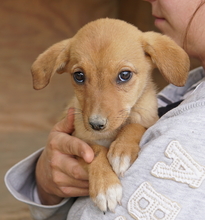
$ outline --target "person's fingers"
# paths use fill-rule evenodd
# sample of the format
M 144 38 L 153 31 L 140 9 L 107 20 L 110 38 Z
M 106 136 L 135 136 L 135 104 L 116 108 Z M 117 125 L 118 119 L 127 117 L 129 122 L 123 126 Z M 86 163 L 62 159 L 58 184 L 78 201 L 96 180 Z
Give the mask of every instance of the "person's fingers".
M 89 188 L 78 187 L 72 186 L 59 186 L 61 187 L 55 186 L 48 186 L 48 189 L 47 187 L 46 192 L 48 192 L 48 194 L 58 196 L 56 197 L 62 198 L 71 197 L 75 197 L 88 196 L 89 194 Z
M 77 138 L 64 133 L 52 132 L 50 138 L 49 142 L 48 142 L 50 146 L 50 149 L 55 149 L 59 151 L 63 154 L 77 156 L 82 158 L 88 163 L 92 162 L 92 161 L 94 157 L 94 153 L 92 149 L 88 144 L 81 140 Z
M 63 197 L 75 197 L 84 196 L 88 196 L 89 194 L 89 189 L 80 188 L 72 187 L 60 187 L 60 189 L 65 196 Z
M 78 180 L 68 176 L 65 174 L 59 171 L 54 171 L 52 177 L 53 181 L 57 187 L 58 185 L 59 189 L 61 187 L 70 187 L 83 188 L 85 189 L 89 187 L 89 182 L 86 180 Z
M 67 175 L 77 180 L 88 180 L 88 174 L 85 170 L 79 163 L 75 158 L 70 158 L 69 161 L 69 163 L 65 163 L 63 167 L 63 172 Z
M 71 136 L 67 134 L 71 134 L 74 130 L 74 108 L 70 108 L 66 117 L 55 125 L 51 133 L 53 136 L 55 132 L 55 137 L 50 140 L 53 141 L 49 144 L 53 147 L 58 147 L 61 152 L 69 155 L 73 155 L 78 156 L 82 158 L 88 163 L 92 162 L 92 161 L 94 157 L 94 153 L 92 149 L 88 144 L 81 140 L 72 136 Z
M 67 143 L 65 142 L 63 142 L 67 144 L 62 145 L 63 152 L 67 153 L 65 154 L 74 155 L 82 158 L 86 161 L 84 162 L 91 163 L 94 157 L 94 153 L 92 149 L 88 144 L 81 140 L 75 137 L 70 137 L 68 138 L 67 139 Z
M 53 172 L 52 179 L 53 184 L 49 184 L 47 189 L 49 193 L 56 195 L 60 197 L 70 197 L 87 196 L 89 191 L 89 182 L 87 181 L 78 180 L 71 178 L 63 173 L 56 171 L 57 172 Z
M 65 174 L 69 177 L 78 180 L 88 180 L 88 174 L 83 167 L 79 164 L 78 160 L 77 159 L 69 155 L 63 154 L 62 155 L 59 151 L 55 152 L 55 156 L 51 159 L 50 164 L 52 172 L 59 171 Z

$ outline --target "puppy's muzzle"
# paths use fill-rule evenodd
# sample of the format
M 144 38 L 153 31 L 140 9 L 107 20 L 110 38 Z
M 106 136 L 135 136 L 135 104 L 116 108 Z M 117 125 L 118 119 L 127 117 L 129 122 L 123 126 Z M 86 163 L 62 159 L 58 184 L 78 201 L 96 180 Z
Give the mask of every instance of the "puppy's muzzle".
M 107 124 L 107 119 L 99 115 L 94 115 L 89 118 L 89 123 L 92 129 L 98 131 L 105 129 Z

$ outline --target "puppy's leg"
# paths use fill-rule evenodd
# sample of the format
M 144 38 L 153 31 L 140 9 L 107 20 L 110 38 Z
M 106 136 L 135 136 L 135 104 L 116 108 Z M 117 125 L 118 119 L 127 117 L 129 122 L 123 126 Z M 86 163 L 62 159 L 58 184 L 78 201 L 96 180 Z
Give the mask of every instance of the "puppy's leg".
M 117 205 L 117 203 L 121 204 L 120 203 L 122 195 L 122 188 L 119 180 L 115 172 L 113 171 L 111 166 L 107 158 L 107 155 L 108 149 L 102 146 L 98 145 L 93 145 L 92 147 L 94 151 L 95 155 L 94 159 L 87 167 L 89 175 L 89 190 L 90 196 L 94 202 L 99 208 L 101 211 L 106 212 L 108 208 L 109 210 L 114 212 L 115 208 Z
M 146 129 L 141 125 L 139 124 L 129 124 L 125 126 L 124 126 L 120 132 L 119 133 L 116 139 L 111 145 L 107 156 L 112 167 L 115 172 L 118 176 L 123 176 L 124 173 L 131 165 L 136 159 L 138 155 L 139 149 L 139 144 L 140 140 Z

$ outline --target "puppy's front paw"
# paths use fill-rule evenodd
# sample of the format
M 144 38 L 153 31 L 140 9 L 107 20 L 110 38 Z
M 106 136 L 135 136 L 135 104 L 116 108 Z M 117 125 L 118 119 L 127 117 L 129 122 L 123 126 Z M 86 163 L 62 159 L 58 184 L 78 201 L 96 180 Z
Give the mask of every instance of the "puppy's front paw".
M 132 164 L 136 159 L 138 155 L 139 150 L 139 146 L 135 144 L 129 143 L 130 142 L 125 143 L 115 140 L 111 145 L 107 155 L 109 161 L 113 169 L 118 176 L 123 176 L 125 172 Z
M 130 157 L 125 155 L 119 156 L 114 156 L 110 154 L 108 154 L 108 159 L 113 169 L 118 176 L 123 176 L 126 170 L 131 166 L 131 162 Z
M 122 193 L 122 187 L 119 179 L 116 174 L 113 170 L 107 158 L 107 155 L 108 149 L 102 146 L 98 145 L 94 145 L 92 146 L 95 152 L 95 156 L 94 160 L 90 163 L 88 167 L 89 179 L 89 190 L 90 196 L 94 202 L 99 208 L 101 211 L 106 212 L 108 208 L 110 211 L 114 212 L 116 205 L 121 203 Z
M 122 197 L 122 187 L 120 181 L 117 176 L 115 172 L 112 169 L 107 159 L 105 160 L 101 167 L 99 164 L 94 164 L 96 161 L 95 162 L 90 164 L 89 173 L 89 190 L 90 196 L 94 202 L 99 208 L 101 211 L 105 212 L 109 209 L 110 211 L 114 212 L 115 208 L 119 202 L 119 205 Z
M 104 191 L 99 192 L 95 198 L 95 196 L 93 197 L 91 196 L 94 202 L 99 208 L 101 211 L 106 212 L 107 210 L 108 209 L 113 212 L 114 212 L 117 205 L 117 204 L 121 204 L 122 192 L 122 186 L 119 184 L 114 184 L 116 185 L 111 185 Z

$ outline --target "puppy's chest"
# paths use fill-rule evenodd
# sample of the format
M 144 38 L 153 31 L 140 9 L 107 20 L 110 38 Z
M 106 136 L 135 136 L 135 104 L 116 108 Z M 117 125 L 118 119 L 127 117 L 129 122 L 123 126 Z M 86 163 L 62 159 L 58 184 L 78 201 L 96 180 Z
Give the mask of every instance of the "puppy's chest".
M 102 140 L 98 140 L 97 139 L 96 144 L 109 148 L 109 147 L 113 140 L 109 139 L 100 139 Z
M 77 128 L 73 134 L 73 136 L 74 136 L 84 141 L 90 145 L 96 145 L 94 144 L 100 145 L 105 147 L 109 147 L 111 143 L 115 140 L 117 133 L 110 133 L 98 134 L 87 131 L 82 132 L 81 127 L 80 132 Z

